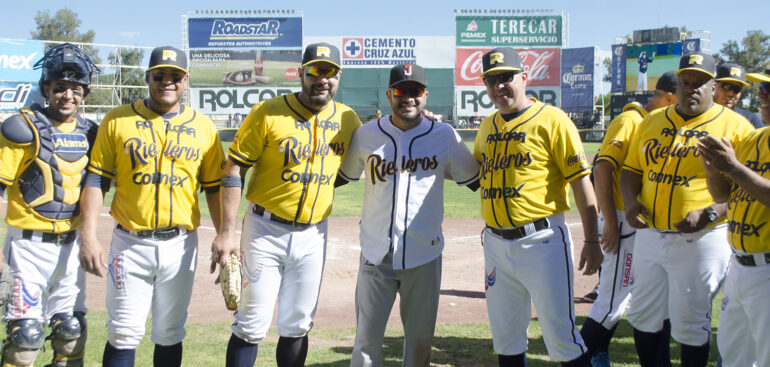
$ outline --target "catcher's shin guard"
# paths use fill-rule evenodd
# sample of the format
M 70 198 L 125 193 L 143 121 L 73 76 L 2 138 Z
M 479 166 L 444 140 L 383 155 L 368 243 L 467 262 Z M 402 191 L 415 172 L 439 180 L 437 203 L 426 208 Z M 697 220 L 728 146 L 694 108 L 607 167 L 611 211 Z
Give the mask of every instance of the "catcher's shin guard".
M 43 324 L 38 321 L 30 319 L 11 320 L 7 325 L 6 330 L 8 335 L 3 343 L 2 356 L 2 367 L 15 367 L 32 366 L 39 351 L 42 348 L 45 341 L 45 334 Z
M 53 361 L 50 367 L 79 367 L 83 366 L 83 358 L 87 335 L 86 321 L 82 312 L 75 312 L 74 315 L 63 313 L 54 314 L 51 321 L 52 332 L 50 337 L 52 346 L 54 353 Z

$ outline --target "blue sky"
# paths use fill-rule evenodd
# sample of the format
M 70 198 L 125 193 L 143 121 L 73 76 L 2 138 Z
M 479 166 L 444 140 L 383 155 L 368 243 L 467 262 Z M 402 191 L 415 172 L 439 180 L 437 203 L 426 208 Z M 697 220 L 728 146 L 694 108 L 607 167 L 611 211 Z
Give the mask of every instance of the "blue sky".
M 95 43 L 154 46 L 164 45 L 182 46 L 181 15 L 193 10 L 236 9 L 295 9 L 304 13 L 304 32 L 305 36 L 382 35 L 449 36 L 454 34 L 454 9 L 469 9 L 472 3 L 475 9 L 555 9 L 569 14 L 569 47 L 597 46 L 608 51 L 615 37 L 629 34 L 636 29 L 647 29 L 668 26 L 685 26 L 690 30 L 711 30 L 712 52 L 718 51 L 726 40 L 739 40 L 746 35 L 747 30 L 759 29 L 770 34 L 770 20 L 767 11 L 770 7 L 766 0 L 698 1 L 651 0 L 647 1 L 571 1 L 507 2 L 508 6 L 482 6 L 483 2 L 449 0 L 431 1 L 315 1 L 251 2 L 224 0 L 214 1 L 189 0 L 185 1 L 153 1 L 137 0 L 130 2 L 75 1 L 68 4 L 60 1 L 38 0 L 34 1 L 13 1 L 5 6 L 0 15 L 0 37 L 27 39 L 34 28 L 34 17 L 38 10 L 49 10 L 53 13 L 66 5 L 80 15 L 82 31 L 93 29 L 96 33 Z

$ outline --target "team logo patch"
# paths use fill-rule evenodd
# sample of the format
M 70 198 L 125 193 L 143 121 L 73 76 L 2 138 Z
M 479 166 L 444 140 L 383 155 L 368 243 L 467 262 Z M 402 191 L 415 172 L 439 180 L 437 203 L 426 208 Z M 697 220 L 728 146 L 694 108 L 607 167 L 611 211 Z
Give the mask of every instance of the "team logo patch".
M 83 134 L 54 133 L 52 137 L 54 144 L 54 153 L 87 153 L 89 146 L 87 137 Z
M 109 275 L 114 286 L 116 290 L 123 291 L 125 290 L 125 271 L 123 254 L 121 253 L 112 259 L 109 265 L 108 270 Z
M 12 309 L 12 314 L 16 317 L 21 317 L 32 308 L 38 306 L 40 303 L 41 290 L 39 288 L 34 291 L 26 287 L 26 286 L 20 276 L 14 276 L 14 284 L 11 295 L 13 300 Z
M 494 65 L 499 63 L 503 63 L 504 61 L 504 54 L 500 52 L 495 52 L 490 55 L 490 65 Z
M 490 273 L 486 274 L 485 287 L 485 292 L 490 287 L 494 286 L 496 279 L 496 267 L 493 267 L 492 271 Z
M 724 311 L 726 307 L 729 302 L 728 296 L 724 295 L 721 302 L 721 311 Z
M 621 141 L 617 140 L 611 140 L 609 143 L 610 145 L 615 147 L 621 149 L 623 148 L 623 144 Z
M 162 53 L 162 57 L 161 57 L 163 61 L 176 61 L 177 59 L 177 54 L 175 51 L 171 50 L 163 50 Z
M 247 270 L 251 268 L 246 261 L 246 258 L 242 255 L 244 267 L 247 271 L 244 274 L 243 284 L 242 287 L 245 288 L 252 283 L 258 282 L 261 277 L 261 273 L 263 268 L 262 264 L 257 265 L 253 270 Z

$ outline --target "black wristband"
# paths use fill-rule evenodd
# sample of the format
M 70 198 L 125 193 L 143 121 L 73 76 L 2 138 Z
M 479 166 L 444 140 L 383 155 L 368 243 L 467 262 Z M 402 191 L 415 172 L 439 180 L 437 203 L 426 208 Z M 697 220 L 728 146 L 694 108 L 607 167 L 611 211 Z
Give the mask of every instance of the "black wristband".
M 238 176 L 228 175 L 224 175 L 222 178 L 221 182 L 221 186 L 226 187 L 235 187 L 242 188 L 243 184 L 242 178 Z

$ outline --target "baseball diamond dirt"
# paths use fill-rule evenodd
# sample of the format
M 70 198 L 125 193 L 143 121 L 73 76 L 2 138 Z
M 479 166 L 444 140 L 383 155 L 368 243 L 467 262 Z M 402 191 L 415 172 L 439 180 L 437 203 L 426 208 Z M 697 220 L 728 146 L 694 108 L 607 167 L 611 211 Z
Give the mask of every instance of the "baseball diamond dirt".
M 484 259 L 479 237 L 485 223 L 480 219 L 460 219 L 446 218 L 442 224 L 447 246 L 443 253 L 443 275 L 437 323 L 458 322 L 489 322 L 484 298 Z M 314 320 L 315 328 L 355 326 L 354 298 L 360 251 L 358 238 L 359 218 L 355 217 L 329 218 L 329 235 L 324 273 L 317 314 Z M 217 274 L 209 274 L 208 269 L 211 242 L 214 236 L 214 230 L 210 219 L 202 219 L 202 225 L 199 229 L 199 243 L 198 262 L 188 318 L 188 322 L 232 321 L 232 311 L 227 311 L 219 286 L 214 284 Z M 87 297 L 86 304 L 89 309 L 105 309 L 105 279 L 87 274 Z M 574 291 L 577 314 L 586 315 L 591 305 L 582 301 L 582 297 L 594 287 L 597 279 L 595 275 L 587 277 L 576 272 Z M 578 214 L 568 214 L 567 219 L 574 243 L 573 254 L 580 254 L 583 236 Z M 100 222 L 99 240 L 107 252 L 114 222 L 108 213 L 109 209 L 105 207 Z M 388 325 L 401 327 L 397 301 L 395 303 Z

